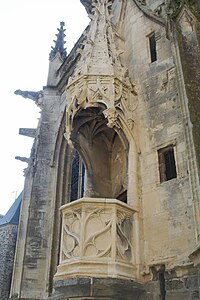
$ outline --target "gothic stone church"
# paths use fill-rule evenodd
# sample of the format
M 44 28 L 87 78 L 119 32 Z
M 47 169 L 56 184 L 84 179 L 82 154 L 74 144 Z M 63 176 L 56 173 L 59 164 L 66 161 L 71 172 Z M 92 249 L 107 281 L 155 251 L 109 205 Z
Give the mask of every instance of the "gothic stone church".
M 190 300 L 200 299 L 200 160 L 200 0 L 81 0 L 92 20 L 68 56 L 64 46 L 65 29 L 63 21 L 58 31 L 57 39 L 49 57 L 49 73 L 46 86 L 40 92 L 16 91 L 21 96 L 33 99 L 41 109 L 41 116 L 37 129 L 33 130 L 26 129 L 25 134 L 34 136 L 34 142 L 26 171 L 19 227 L 10 293 L 10 299 L 36 300 L 49 299 L 154 300 Z

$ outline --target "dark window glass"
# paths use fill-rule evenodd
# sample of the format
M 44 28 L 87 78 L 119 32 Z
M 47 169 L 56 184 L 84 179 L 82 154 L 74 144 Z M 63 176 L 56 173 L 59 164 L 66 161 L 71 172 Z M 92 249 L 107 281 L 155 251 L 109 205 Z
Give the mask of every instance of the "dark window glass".
M 177 177 L 176 168 L 175 162 L 174 153 L 173 149 L 171 149 L 165 153 L 164 154 L 165 163 L 166 171 L 165 169 L 166 176 L 166 180 L 169 180 Z
M 127 191 L 124 191 L 124 192 L 120 194 L 117 198 L 119 200 L 125 203 L 127 203 Z
M 71 180 L 71 199 L 69 200 L 73 201 L 78 199 L 78 193 L 79 177 L 79 161 L 80 161 L 78 152 L 76 150 L 75 155 L 72 165 Z
M 81 199 L 84 195 L 84 187 L 85 173 L 85 167 L 84 163 L 82 163 L 82 167 L 81 182 Z
M 84 196 L 84 187 L 85 171 L 85 167 L 83 162 L 78 152 L 76 151 L 74 155 L 73 164 L 72 162 L 71 180 L 71 192 L 70 201 L 73 201 L 78 199 Z
M 157 60 L 157 55 L 156 44 L 155 33 L 153 33 L 153 34 L 149 36 L 150 53 L 151 59 L 151 63 Z
M 160 180 L 162 182 L 170 180 L 177 177 L 176 164 L 174 154 L 174 149 L 173 145 L 171 145 L 169 146 L 159 150 L 158 153 L 159 162 Z

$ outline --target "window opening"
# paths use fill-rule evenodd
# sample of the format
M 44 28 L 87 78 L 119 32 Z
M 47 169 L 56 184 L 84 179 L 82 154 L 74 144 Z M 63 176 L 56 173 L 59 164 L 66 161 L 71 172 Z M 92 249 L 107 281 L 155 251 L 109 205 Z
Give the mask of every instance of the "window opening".
M 124 191 L 124 192 L 120 194 L 117 198 L 119 200 L 125 203 L 127 203 L 127 191 Z
M 85 173 L 85 166 L 83 162 L 82 162 L 81 166 L 82 166 L 80 178 L 81 180 L 81 199 L 84 195 L 84 187 Z
M 160 177 L 160 181 L 162 182 L 170 180 L 177 177 L 176 165 L 174 153 L 174 149 L 173 145 L 171 145 L 162 149 L 158 150 L 159 165 Z
M 158 274 L 160 289 L 160 294 L 161 300 L 165 300 L 166 298 L 166 291 L 165 276 L 165 265 L 161 265 L 159 272 L 158 270 Z
M 156 42 L 155 33 L 154 33 L 150 35 L 149 38 L 150 53 L 151 59 L 151 63 L 155 62 L 157 59 L 157 55 Z
M 71 181 L 71 192 L 70 201 L 73 201 L 83 197 L 84 193 L 84 187 L 85 171 L 85 167 L 82 159 L 77 151 L 75 151 L 74 159 L 72 164 Z

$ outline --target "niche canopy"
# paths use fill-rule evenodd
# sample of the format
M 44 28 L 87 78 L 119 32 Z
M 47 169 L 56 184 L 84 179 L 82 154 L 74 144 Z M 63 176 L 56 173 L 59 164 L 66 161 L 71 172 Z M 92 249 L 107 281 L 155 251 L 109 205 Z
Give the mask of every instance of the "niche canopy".
M 118 56 L 123 52 L 116 48 L 115 40 L 115 36 L 111 20 L 112 16 L 111 12 L 112 0 L 97 0 L 92 2 L 92 14 L 90 15 L 91 21 L 89 30 L 86 34 L 83 50 L 79 50 L 81 57 L 77 64 L 73 74 L 70 78 L 67 87 L 67 111 L 66 130 L 65 137 L 71 145 L 71 134 L 74 129 L 74 119 L 78 111 L 85 108 L 104 106 L 103 114 L 107 120 L 107 126 L 113 128 L 117 131 L 126 123 L 129 130 L 133 129 L 133 112 L 137 105 L 137 94 L 128 76 L 127 69 L 123 67 Z

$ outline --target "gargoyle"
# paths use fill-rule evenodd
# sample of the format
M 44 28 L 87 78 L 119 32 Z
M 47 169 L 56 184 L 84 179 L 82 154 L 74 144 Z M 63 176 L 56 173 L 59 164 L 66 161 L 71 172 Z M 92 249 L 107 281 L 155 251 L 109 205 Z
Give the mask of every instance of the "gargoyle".
M 41 91 L 36 92 L 32 91 L 23 91 L 19 89 L 14 92 L 17 95 L 19 95 L 25 98 L 27 98 L 33 100 L 41 109 L 43 105 L 42 97 L 43 99 L 43 92 Z
M 29 158 L 18 156 L 16 156 L 15 159 L 20 161 L 28 163 L 29 162 Z

